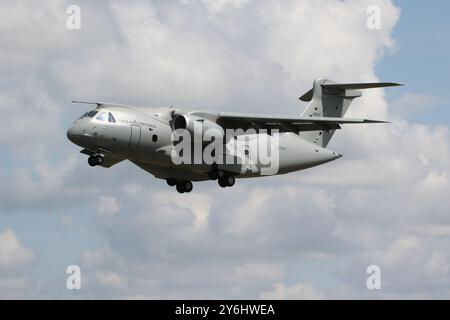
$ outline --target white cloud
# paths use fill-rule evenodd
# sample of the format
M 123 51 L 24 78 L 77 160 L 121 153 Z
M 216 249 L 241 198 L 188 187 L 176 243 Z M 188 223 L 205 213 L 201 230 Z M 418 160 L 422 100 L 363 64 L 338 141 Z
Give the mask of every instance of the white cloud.
M 96 275 L 96 279 L 99 283 L 101 286 L 109 288 L 120 288 L 126 285 L 126 278 L 114 272 L 98 272 Z
M 116 266 L 123 265 L 124 261 L 119 258 L 111 249 L 108 245 L 103 247 L 96 249 L 98 250 L 88 251 L 84 252 L 81 257 L 81 266 L 84 268 L 97 269 L 104 268 L 112 260 Z
M 13 230 L 7 229 L 0 233 L 0 268 L 5 269 L 19 268 L 28 265 L 33 262 L 36 258 L 36 254 L 30 249 L 24 246 L 19 240 Z
M 213 12 L 218 12 L 222 10 L 227 7 L 236 8 L 238 8 L 245 4 L 250 0 L 197 0 L 204 4 L 207 8 Z
M 291 287 L 286 286 L 286 284 L 282 283 L 275 283 L 273 286 L 273 291 L 265 292 L 261 293 L 261 299 L 265 299 L 272 300 L 270 299 L 279 300 L 315 300 L 323 298 L 316 290 L 312 285 L 299 283 Z
M 450 262 L 448 259 L 447 253 L 439 252 L 432 254 L 429 260 L 426 264 L 426 274 L 435 277 L 446 277 L 449 275 L 450 271 Z
M 386 251 L 383 255 L 383 260 L 388 266 L 398 264 L 399 261 L 403 260 L 407 261 L 411 261 L 411 258 L 417 257 L 420 252 L 420 247 L 417 239 L 410 237 L 402 238 L 395 241 Z
M 392 115 L 400 119 L 408 119 L 415 115 L 419 115 L 425 112 L 433 112 L 435 107 L 438 103 L 442 102 L 442 98 L 424 94 L 411 93 L 407 93 L 395 100 L 390 103 L 390 108 L 389 110 Z
M 259 263 L 250 263 L 243 265 L 236 266 L 235 271 L 235 276 L 244 279 L 252 278 L 268 280 L 278 280 L 284 278 L 285 274 L 281 266 L 273 263 L 263 263 L 257 262 Z
M 172 190 L 156 193 L 153 197 L 153 201 L 163 208 L 165 206 L 169 206 L 175 203 L 178 208 L 190 210 L 195 216 L 195 220 L 193 223 L 193 228 L 198 230 L 205 228 L 207 223 L 209 213 L 211 207 L 212 199 L 209 195 L 203 194 L 192 194 L 187 197 L 173 194 Z
M 14 230 L 10 229 L 0 231 L 0 299 L 20 299 L 25 297 L 35 289 L 35 281 L 31 275 L 26 271 L 28 266 L 29 269 L 37 259 L 37 254 L 31 249 L 27 247 L 18 239 Z
M 120 208 L 120 206 L 118 203 L 116 198 L 107 196 L 100 196 L 98 200 L 98 207 L 97 211 L 98 215 L 102 217 L 106 217 L 114 215 L 119 212 Z
M 25 297 L 25 293 L 33 290 L 35 283 L 31 277 L 24 275 L 19 276 L 0 277 L 0 299 L 22 299 Z

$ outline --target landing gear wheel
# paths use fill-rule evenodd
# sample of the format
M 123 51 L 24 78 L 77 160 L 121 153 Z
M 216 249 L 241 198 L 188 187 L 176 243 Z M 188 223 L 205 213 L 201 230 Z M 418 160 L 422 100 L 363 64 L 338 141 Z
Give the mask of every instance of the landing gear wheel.
M 179 193 L 183 193 L 185 192 L 184 185 L 185 184 L 179 183 L 176 185 L 176 189 Z
M 193 187 L 193 186 L 192 182 L 188 181 L 181 181 L 176 184 L 176 190 L 180 193 L 188 193 L 192 191 Z
M 193 187 L 193 186 L 192 182 L 188 181 L 187 180 L 184 184 L 184 188 L 185 192 L 189 193 L 190 192 L 192 191 Z
M 219 178 L 218 180 L 218 184 L 223 188 L 227 187 L 228 186 L 226 180 L 223 178 Z
M 230 175 L 231 176 L 228 176 L 224 177 L 224 179 L 228 187 L 230 187 L 234 185 L 235 183 L 235 177 Z
M 94 157 L 94 161 L 96 165 L 100 165 L 101 167 L 102 163 L 103 165 L 104 159 L 102 155 L 95 155 Z
M 175 186 L 177 182 L 175 178 L 169 178 L 167 179 L 166 180 L 167 184 L 170 186 Z
M 92 167 L 96 166 L 96 162 L 95 161 L 94 156 L 90 156 L 88 159 L 88 164 Z
M 226 187 L 230 187 L 234 185 L 235 183 L 235 177 L 231 175 L 227 175 L 219 179 L 218 182 L 220 186 L 224 188 Z

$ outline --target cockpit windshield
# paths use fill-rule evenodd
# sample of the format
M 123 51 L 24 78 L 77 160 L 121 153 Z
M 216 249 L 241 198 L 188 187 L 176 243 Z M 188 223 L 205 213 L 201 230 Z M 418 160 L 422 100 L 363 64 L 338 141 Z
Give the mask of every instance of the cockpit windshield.
M 86 118 L 94 118 L 97 120 L 105 122 L 115 123 L 116 121 L 114 117 L 111 112 L 103 111 L 99 112 L 98 110 L 93 110 L 88 112 L 87 112 L 80 117 L 79 119 Z
M 108 121 L 108 113 L 105 112 L 101 112 L 96 118 L 97 120 L 104 121 Z
M 102 112 L 95 118 L 100 121 L 115 123 L 116 122 L 114 117 L 113 116 L 110 112 Z

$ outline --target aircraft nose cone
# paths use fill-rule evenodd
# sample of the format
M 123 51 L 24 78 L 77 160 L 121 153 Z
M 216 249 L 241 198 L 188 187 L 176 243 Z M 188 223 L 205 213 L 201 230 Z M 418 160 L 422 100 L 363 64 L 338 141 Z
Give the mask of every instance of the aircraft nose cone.
M 79 133 L 76 125 L 72 125 L 67 131 L 67 138 L 72 142 L 76 144 L 78 139 Z

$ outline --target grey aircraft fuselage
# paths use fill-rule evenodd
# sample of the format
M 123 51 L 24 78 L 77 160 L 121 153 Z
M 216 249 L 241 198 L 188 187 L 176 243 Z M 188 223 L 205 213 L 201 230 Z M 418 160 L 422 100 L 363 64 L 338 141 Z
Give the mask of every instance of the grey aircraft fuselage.
M 277 153 L 277 169 L 271 174 L 283 174 L 308 168 L 329 162 L 341 157 L 339 153 L 327 149 L 326 145 L 336 129 L 340 129 L 340 124 L 355 123 L 371 123 L 380 121 L 341 118 L 353 99 L 361 95 L 357 89 L 361 89 L 397 85 L 393 84 L 337 84 L 327 79 L 316 79 L 312 91 L 300 98 L 311 102 L 300 117 L 265 116 L 257 115 L 191 111 L 187 112 L 169 107 L 148 108 L 119 105 L 107 103 L 98 103 L 96 108 L 77 119 L 67 131 L 67 136 L 70 141 L 83 148 L 82 153 L 89 155 L 89 165 L 95 166 L 109 167 L 124 160 L 130 161 L 158 178 L 165 179 L 170 186 L 176 186 L 178 192 L 190 192 L 192 188 L 192 181 L 218 180 L 221 187 L 233 186 L 236 178 L 243 178 L 263 176 L 262 170 L 251 144 L 246 143 L 254 137 L 244 134 L 225 142 L 225 144 L 244 143 L 245 153 L 233 153 L 233 157 L 244 159 L 251 157 L 254 161 L 243 170 L 243 165 L 213 164 L 174 164 L 171 156 L 175 147 L 172 137 L 175 129 L 188 129 L 191 123 L 202 124 L 202 128 L 211 127 L 222 129 L 245 127 L 241 129 L 256 128 L 281 129 L 279 133 L 255 133 L 265 135 L 270 142 L 276 136 L 277 144 L 269 151 Z M 329 110 L 332 104 L 335 113 L 331 114 Z

